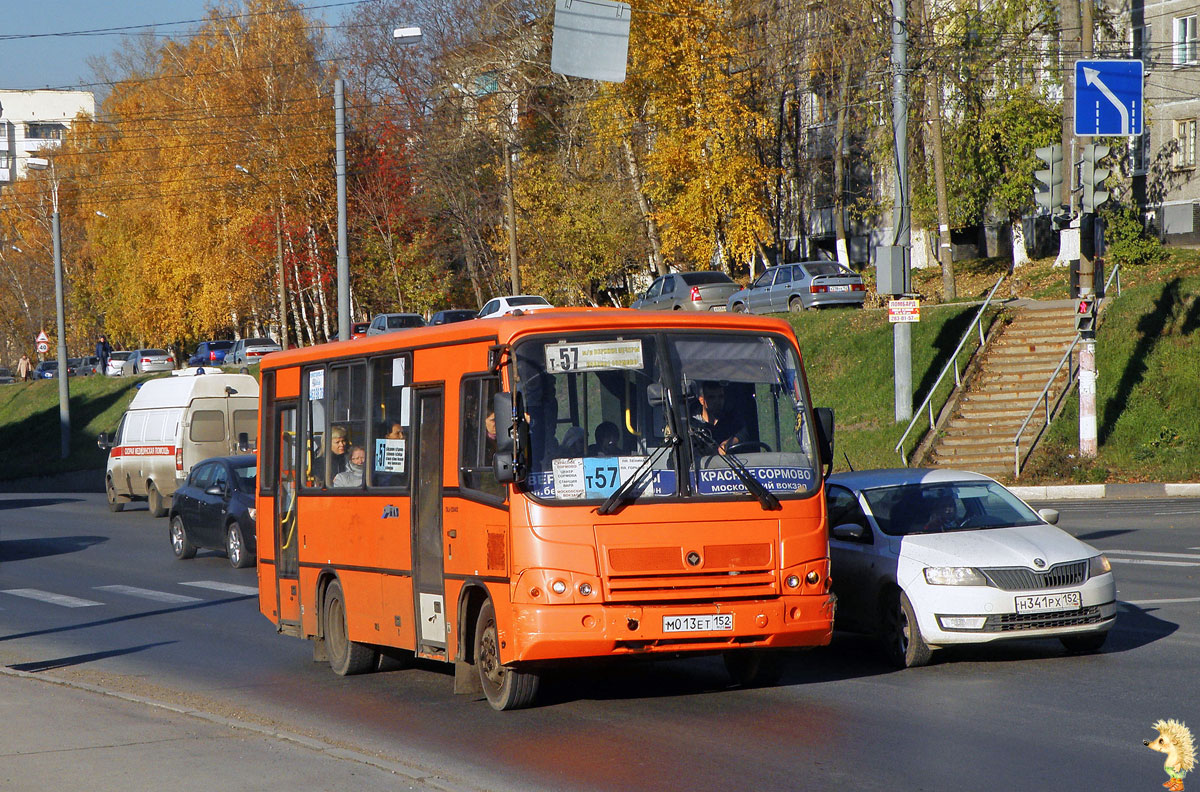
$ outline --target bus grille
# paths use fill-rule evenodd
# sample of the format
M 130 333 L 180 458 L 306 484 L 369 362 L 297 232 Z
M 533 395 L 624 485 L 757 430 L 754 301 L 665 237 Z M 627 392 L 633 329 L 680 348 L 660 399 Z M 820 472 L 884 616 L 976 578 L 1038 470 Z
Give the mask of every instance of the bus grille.
M 606 581 L 609 602 L 672 602 L 694 600 L 763 597 L 777 595 L 776 574 L 772 568 L 742 571 L 699 572 L 690 574 L 640 575 L 609 575 Z
M 994 586 L 1006 591 L 1037 590 L 1079 585 L 1086 581 L 1088 572 L 1088 560 L 1083 560 L 1055 565 L 1044 572 L 1038 572 L 1025 568 L 1018 567 L 1010 568 L 986 568 L 980 570 Z

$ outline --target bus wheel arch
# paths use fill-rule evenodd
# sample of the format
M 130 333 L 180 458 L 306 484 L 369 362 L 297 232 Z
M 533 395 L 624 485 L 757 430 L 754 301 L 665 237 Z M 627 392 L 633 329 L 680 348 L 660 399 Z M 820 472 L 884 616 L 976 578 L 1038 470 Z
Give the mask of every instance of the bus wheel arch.
M 457 642 L 457 656 L 463 661 L 473 666 L 476 661 L 474 636 L 479 615 L 485 602 L 491 598 L 485 585 L 475 582 L 465 584 L 459 594 Z
M 346 597 L 340 581 L 332 574 L 322 588 L 319 630 L 331 669 L 340 676 L 346 676 L 364 673 L 376 669 L 378 665 L 378 652 L 374 646 L 356 642 L 349 638 L 346 613 Z
M 524 708 L 530 706 L 536 697 L 540 682 L 540 675 L 535 671 L 500 663 L 500 642 L 494 605 L 489 597 L 484 601 L 475 624 L 473 648 L 477 673 L 484 693 L 493 709 L 500 711 Z

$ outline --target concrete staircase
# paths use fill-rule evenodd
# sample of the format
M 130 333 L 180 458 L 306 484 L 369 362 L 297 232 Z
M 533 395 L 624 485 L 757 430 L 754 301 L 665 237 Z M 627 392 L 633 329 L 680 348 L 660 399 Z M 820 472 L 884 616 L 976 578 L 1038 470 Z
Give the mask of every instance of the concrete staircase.
M 1013 438 L 1076 334 L 1074 320 L 1075 301 L 1040 302 L 1029 300 L 1016 310 L 1013 320 L 991 342 L 947 420 L 940 422 L 938 433 L 923 464 L 936 467 L 949 467 L 971 470 L 1005 480 L 1012 481 L 1014 465 Z M 1034 418 L 1026 429 L 1021 444 L 1023 457 L 1037 436 L 1044 417 L 1044 412 Z M 1067 367 L 1063 366 L 1050 392 L 1051 407 L 1068 383 Z

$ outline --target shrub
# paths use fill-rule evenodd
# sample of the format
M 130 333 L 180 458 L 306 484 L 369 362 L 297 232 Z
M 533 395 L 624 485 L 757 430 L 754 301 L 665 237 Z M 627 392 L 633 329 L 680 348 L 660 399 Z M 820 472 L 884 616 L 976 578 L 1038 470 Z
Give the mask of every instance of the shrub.
M 1166 258 L 1166 251 L 1158 239 L 1148 235 L 1135 209 L 1125 206 L 1120 206 L 1102 213 L 1105 225 L 1105 238 L 1107 245 L 1106 257 L 1112 265 L 1118 264 L 1124 267 L 1160 264 Z

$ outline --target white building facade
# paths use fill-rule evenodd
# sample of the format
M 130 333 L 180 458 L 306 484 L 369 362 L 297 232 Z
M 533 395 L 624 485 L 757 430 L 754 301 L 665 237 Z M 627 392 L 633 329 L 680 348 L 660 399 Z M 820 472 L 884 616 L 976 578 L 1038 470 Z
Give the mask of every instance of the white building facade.
M 79 113 L 95 115 L 95 95 L 87 91 L 49 90 L 0 90 L 0 189 L 24 175 L 28 158 L 39 151 L 60 146 L 63 135 Z

